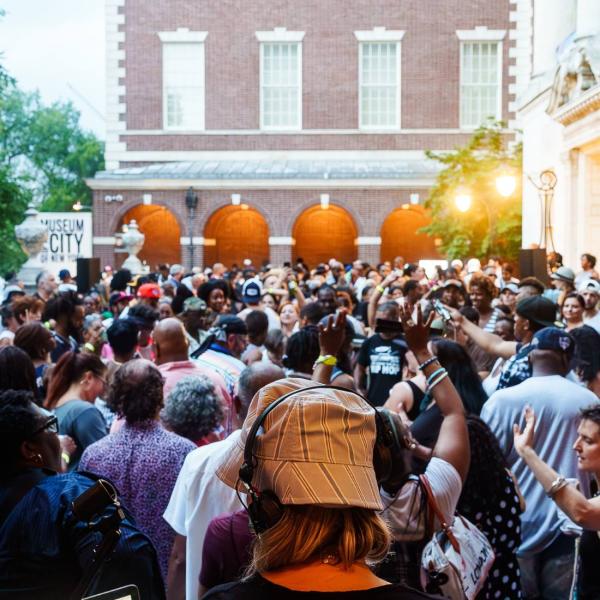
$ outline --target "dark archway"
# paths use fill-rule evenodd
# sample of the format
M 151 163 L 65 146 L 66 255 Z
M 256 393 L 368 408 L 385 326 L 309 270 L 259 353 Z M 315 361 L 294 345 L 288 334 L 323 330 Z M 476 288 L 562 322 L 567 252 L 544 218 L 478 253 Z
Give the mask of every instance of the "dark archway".
M 205 244 L 204 251 L 204 266 L 212 266 L 215 262 L 220 262 L 229 267 L 234 264 L 241 265 L 244 259 L 250 259 L 254 265 L 259 266 L 269 259 L 269 227 L 263 216 L 256 210 L 244 204 L 240 206 L 226 206 L 213 213 L 207 222 L 204 231 Z
M 440 257 L 435 245 L 434 239 L 425 234 L 417 232 L 423 227 L 429 224 L 431 220 L 423 208 L 419 206 L 403 205 L 404 206 L 395 210 L 385 219 L 381 229 L 381 261 L 392 260 L 397 256 L 401 256 L 408 262 L 417 262 L 421 259 L 435 259 Z
M 151 271 L 155 271 L 160 264 L 173 264 L 181 262 L 181 248 L 180 241 L 181 233 L 179 224 L 174 214 L 162 205 L 138 205 L 128 210 L 122 218 L 122 224 L 128 224 L 132 219 L 137 221 L 139 229 L 145 236 L 144 245 L 138 257 L 149 265 Z
M 339 206 L 331 205 L 326 208 L 317 205 L 309 208 L 300 214 L 293 227 L 292 235 L 295 241 L 293 249 L 293 257 L 295 261 L 299 257 L 303 258 L 306 264 L 312 267 L 321 262 L 325 262 L 333 258 L 348 264 L 357 258 L 357 248 L 356 241 L 358 233 L 354 221 L 348 212 Z

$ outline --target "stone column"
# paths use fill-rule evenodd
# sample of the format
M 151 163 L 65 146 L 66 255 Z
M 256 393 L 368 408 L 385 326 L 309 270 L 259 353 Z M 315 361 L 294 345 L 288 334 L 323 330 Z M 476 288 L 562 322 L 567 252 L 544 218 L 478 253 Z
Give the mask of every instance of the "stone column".
M 284 262 L 291 262 L 292 258 L 292 254 L 293 238 L 288 236 L 269 236 L 270 258 L 270 262 L 275 266 L 282 266 Z
M 358 248 L 358 259 L 362 261 L 367 262 L 374 265 L 380 262 L 381 240 L 381 236 L 360 236 L 355 240 Z

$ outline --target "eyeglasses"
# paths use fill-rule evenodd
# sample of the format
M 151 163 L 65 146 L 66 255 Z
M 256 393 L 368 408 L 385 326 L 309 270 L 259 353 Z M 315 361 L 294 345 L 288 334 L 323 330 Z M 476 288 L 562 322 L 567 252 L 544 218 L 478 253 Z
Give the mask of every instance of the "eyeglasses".
M 47 430 L 52 433 L 58 433 L 58 418 L 53 415 L 47 419 L 43 426 L 34 431 L 31 435 L 31 438 L 43 431 Z

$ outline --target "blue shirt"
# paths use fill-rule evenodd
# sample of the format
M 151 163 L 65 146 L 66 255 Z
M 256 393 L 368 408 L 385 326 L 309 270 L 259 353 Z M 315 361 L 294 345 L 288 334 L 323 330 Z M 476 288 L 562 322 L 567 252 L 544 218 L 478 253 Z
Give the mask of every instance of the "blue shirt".
M 480 416 L 489 426 L 498 439 L 509 466 L 515 475 L 526 502 L 526 509 L 521 518 L 522 528 L 522 543 L 519 549 L 519 556 L 531 556 L 539 553 L 549 546 L 566 527 L 572 530 L 574 526 L 551 499 L 547 497 L 542 486 L 536 479 L 532 471 L 514 449 L 512 428 L 514 423 L 524 423 L 523 410 L 528 404 L 533 408 L 536 418 L 534 449 L 541 459 L 566 478 L 578 478 L 583 489 L 589 489 L 589 479 L 586 474 L 578 472 L 576 455 L 572 448 L 577 437 L 580 409 L 598 403 L 598 399 L 592 392 L 558 375 L 531 377 L 519 385 L 496 391 L 484 405 Z
M 77 585 L 85 569 L 92 562 L 94 549 L 101 539 L 100 534 L 90 532 L 85 525 L 74 517 L 71 506 L 72 502 L 95 483 L 95 479 L 75 472 L 62 475 L 41 474 L 41 480 L 24 495 L 0 522 L 0 598 L 48 600 L 66 600 Z M 130 584 L 138 585 L 142 599 L 162 600 L 165 595 L 155 551 L 148 538 L 139 531 L 127 510 L 127 518 L 121 525 L 121 537 L 111 558 L 90 590 L 88 595 Z M 21 483 L 20 478 L 29 475 L 27 471 L 19 476 L 0 481 L 0 503 Z

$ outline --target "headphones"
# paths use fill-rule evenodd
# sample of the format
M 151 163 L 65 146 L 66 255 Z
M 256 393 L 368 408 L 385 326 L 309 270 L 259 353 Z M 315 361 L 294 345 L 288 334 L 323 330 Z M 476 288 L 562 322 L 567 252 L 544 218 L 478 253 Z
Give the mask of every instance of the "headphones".
M 313 390 L 333 389 L 353 394 L 371 406 L 367 399 L 357 392 L 336 385 L 317 385 L 288 392 L 270 405 L 257 417 L 249 431 L 244 448 L 243 462 L 239 470 L 239 479 L 244 485 L 251 500 L 246 507 L 255 534 L 260 534 L 276 524 L 282 518 L 284 507 L 273 490 L 258 490 L 252 485 L 252 481 L 256 460 L 253 452 L 258 433 L 267 417 L 274 409 L 293 395 Z M 373 464 L 378 484 L 390 493 L 395 494 L 409 476 L 411 471 L 410 456 L 411 452 L 410 433 L 398 415 L 381 407 L 373 407 L 375 411 L 376 425 L 376 440 L 373 452 Z

